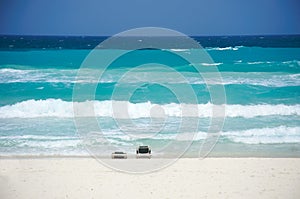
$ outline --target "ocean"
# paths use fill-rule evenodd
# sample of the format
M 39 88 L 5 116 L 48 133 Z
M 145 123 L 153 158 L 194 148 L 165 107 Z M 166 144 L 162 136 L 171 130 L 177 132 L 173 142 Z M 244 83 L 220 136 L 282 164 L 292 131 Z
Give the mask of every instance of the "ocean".
M 150 49 L 136 50 L 130 58 L 126 58 L 106 69 L 99 81 L 94 82 L 93 72 L 78 76 L 81 65 L 92 50 L 108 37 L 20 36 L 1 36 L 0 37 L 0 156 L 30 155 L 51 156 L 88 156 L 91 148 L 97 148 L 97 154 L 109 157 L 112 151 L 110 147 L 133 154 L 138 145 L 150 145 L 154 156 L 167 156 L 189 143 L 183 157 L 198 157 L 202 144 L 207 137 L 212 115 L 211 109 L 213 104 L 207 83 L 190 65 L 180 60 L 174 59 L 164 50 Z M 265 36 L 191 37 L 202 46 L 212 59 L 214 63 L 193 63 L 200 68 L 215 68 L 221 73 L 222 81 L 211 79 L 213 85 L 223 85 L 226 94 L 225 117 L 218 139 L 208 156 L 215 157 L 300 157 L 300 36 Z M 87 108 L 91 102 L 95 108 L 94 115 L 82 115 L 79 120 L 74 119 L 74 104 Z M 154 63 L 134 70 L 140 62 L 150 63 L 148 59 L 154 57 L 161 60 L 166 60 L 172 70 L 166 70 Z M 182 114 L 183 105 L 188 105 L 191 109 L 200 111 L 196 115 Z M 82 92 L 80 98 L 74 98 L 74 87 L 87 88 L 86 93 Z M 192 53 L 193 49 L 166 49 L 170 52 Z M 114 114 L 113 104 L 117 105 L 119 111 L 127 107 L 125 115 Z M 191 99 L 189 94 L 184 95 L 187 83 L 195 95 L 195 99 Z M 198 122 L 197 128 L 179 125 L 183 120 L 190 121 L 191 125 Z M 94 117 L 98 123 L 102 138 L 97 138 L 97 130 L 93 125 Z M 91 85 L 95 85 L 94 100 L 90 99 L 88 91 Z M 164 151 L 165 147 L 176 141 L 171 151 Z M 182 75 L 186 81 L 177 81 L 176 74 Z M 179 97 L 171 89 L 180 91 L 183 96 Z M 112 54 L 121 49 L 106 49 Z M 85 132 L 78 132 L 78 124 L 82 128 Z M 130 71 L 129 79 L 122 77 Z M 187 135 L 177 139 L 178 134 Z

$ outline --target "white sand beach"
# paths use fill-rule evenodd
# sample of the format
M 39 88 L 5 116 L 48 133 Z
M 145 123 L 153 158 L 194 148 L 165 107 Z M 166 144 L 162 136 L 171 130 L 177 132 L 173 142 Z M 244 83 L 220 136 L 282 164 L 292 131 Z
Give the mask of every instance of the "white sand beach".
M 45 158 L 21 158 L 0 158 L 0 199 L 9 199 L 16 198 L 23 199 L 74 198 L 173 198 L 290 198 L 300 198 L 300 159 L 292 158 L 208 158 L 203 160 L 195 159 L 180 159 L 172 165 L 159 171 L 146 174 L 130 174 L 115 171 L 102 165 L 93 158 L 59 158 L 55 157 Z M 131 161 L 139 163 L 142 161 L 158 161 L 154 159 L 148 160 L 144 159 L 138 160 L 114 160 L 117 161 Z

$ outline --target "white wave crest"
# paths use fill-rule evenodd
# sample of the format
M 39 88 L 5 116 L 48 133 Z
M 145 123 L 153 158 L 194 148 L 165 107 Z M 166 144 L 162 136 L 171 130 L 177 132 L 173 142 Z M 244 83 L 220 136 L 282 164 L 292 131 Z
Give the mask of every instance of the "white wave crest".
M 238 131 L 228 132 L 223 132 L 221 136 L 225 136 L 231 140 L 235 142 L 237 142 L 249 144 L 270 144 L 291 143 L 300 143 L 300 127 L 294 127 L 278 126 L 280 127 L 268 128 L 250 129 L 242 131 L 236 132 Z
M 224 64 L 222 63 L 201 63 L 202 66 L 218 66 Z
M 213 50 L 218 51 L 231 50 L 236 51 L 243 47 L 244 46 L 237 46 L 233 47 L 218 47 L 210 48 L 206 48 L 206 50 L 211 51 Z
M 46 69 L 42 71 L 38 70 L 20 70 L 5 68 L 0 70 L 0 83 L 25 83 L 29 82 L 46 83 L 98 83 L 98 77 L 95 76 L 96 72 L 94 70 L 86 71 L 86 76 L 76 77 L 77 70 L 66 70 Z M 221 84 L 225 85 L 234 84 L 244 84 L 271 87 L 298 86 L 300 85 L 300 74 L 279 73 L 253 72 L 246 73 L 238 72 L 221 72 L 222 80 L 221 82 L 218 74 L 208 73 L 207 82 L 214 84 Z M 151 81 L 165 83 L 202 84 L 206 83 L 203 78 L 196 73 L 185 72 L 181 72 L 186 79 L 180 80 L 172 73 L 164 72 L 164 76 L 159 72 L 140 71 L 138 72 L 132 72 L 129 78 L 123 79 L 126 83 L 131 84 Z M 114 74 L 109 73 L 100 78 L 100 83 L 117 83 L 120 77 L 122 77 L 122 72 L 114 72 Z M 224 63 L 198 63 L 202 66 L 218 66 Z M 35 89 L 44 89 L 44 87 L 38 87 Z
M 212 107 L 219 108 L 224 105 L 215 106 L 209 103 L 205 104 L 179 104 L 173 103 L 161 105 L 150 103 L 152 102 L 138 103 L 134 104 L 127 101 L 96 101 L 74 102 L 69 102 L 58 99 L 49 99 L 45 100 L 29 100 L 14 104 L 0 107 L 0 118 L 25 118 L 48 117 L 74 117 L 73 108 L 74 104 L 80 114 L 76 116 L 83 117 L 91 117 L 95 116 L 100 117 L 129 118 L 143 118 L 152 117 L 161 118 L 169 116 L 174 117 L 233 117 L 240 117 L 251 118 L 259 116 L 280 115 L 286 116 L 291 115 L 300 115 L 300 105 L 282 105 L 284 104 L 272 105 L 268 104 L 262 105 L 225 105 L 225 115 L 222 113 L 217 113 L 212 115 Z M 94 110 L 88 110 L 87 107 L 94 107 Z
M 256 128 L 244 130 L 236 131 L 226 131 L 220 132 L 219 140 L 228 139 L 231 141 L 236 143 L 253 144 L 272 144 L 295 143 L 300 143 L 300 127 L 276 126 L 278 127 L 266 128 Z M 9 145 L 11 140 L 14 140 L 14 148 L 17 144 L 17 146 L 23 148 L 32 147 L 42 149 L 62 149 L 72 147 L 79 149 L 84 143 L 80 138 L 76 136 L 72 137 L 58 136 L 27 135 L 22 136 L 4 136 L 0 137 L 0 142 L 5 143 L 6 141 Z M 115 144 L 125 146 L 132 146 L 132 142 L 137 141 L 141 139 L 162 140 L 191 141 L 202 141 L 206 139 L 208 134 L 209 133 L 201 131 L 194 133 L 190 132 L 174 133 L 159 133 L 152 137 L 146 136 L 139 134 L 135 137 L 130 136 L 119 131 L 118 133 L 107 131 L 105 134 L 106 139 Z M 85 144 L 89 144 L 86 141 Z
M 186 52 L 191 50 L 189 49 L 170 49 L 170 51 L 179 52 Z
M 300 127 L 296 127 L 278 126 L 279 127 L 267 128 L 256 128 L 239 131 L 226 131 L 220 133 L 220 139 L 226 138 L 234 142 L 240 143 L 251 144 L 270 144 L 293 143 L 300 143 Z M 181 134 L 179 141 L 188 141 L 192 139 L 195 141 L 200 141 L 206 139 L 208 133 L 200 131 L 193 136 L 189 135 L 189 133 L 183 133 L 183 137 Z M 175 134 L 162 134 L 152 139 L 178 139 Z

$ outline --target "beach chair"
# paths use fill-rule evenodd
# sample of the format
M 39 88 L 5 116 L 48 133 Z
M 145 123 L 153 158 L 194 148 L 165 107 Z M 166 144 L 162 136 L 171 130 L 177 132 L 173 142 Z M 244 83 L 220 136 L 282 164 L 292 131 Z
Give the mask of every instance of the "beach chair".
M 113 152 L 111 156 L 112 159 L 127 159 L 127 153 L 121 152 Z
M 151 156 L 151 150 L 149 146 L 139 146 L 136 151 L 136 156 L 137 160 L 139 158 L 149 158 L 150 160 Z

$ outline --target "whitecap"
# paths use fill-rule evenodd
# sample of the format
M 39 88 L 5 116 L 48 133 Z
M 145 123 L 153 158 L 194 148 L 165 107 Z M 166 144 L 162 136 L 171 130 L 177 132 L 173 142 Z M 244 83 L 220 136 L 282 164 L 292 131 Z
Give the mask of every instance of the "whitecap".
M 74 116 L 73 106 L 75 105 L 76 110 L 83 110 L 76 115 L 79 117 L 102 117 L 125 118 L 133 118 L 166 117 L 166 116 L 173 117 L 239 117 L 250 118 L 262 116 L 279 115 L 285 116 L 294 115 L 300 115 L 300 105 L 288 105 L 280 104 L 274 105 L 268 104 L 246 105 L 241 105 L 237 104 L 231 105 L 214 105 L 210 103 L 204 104 L 182 104 L 172 103 L 160 105 L 149 102 L 139 103 L 133 103 L 126 101 L 110 101 L 112 100 L 100 101 L 70 102 L 59 99 L 48 99 L 46 100 L 29 100 L 20 102 L 12 105 L 8 105 L 0 107 L 0 118 L 26 118 L 49 117 L 64 117 L 69 118 Z M 212 115 L 212 107 L 219 108 L 225 106 L 225 116 L 222 112 L 217 115 Z M 162 114 L 157 114 L 151 115 L 151 109 L 159 107 L 163 111 Z M 94 107 L 94 111 L 89 111 L 86 107 Z

